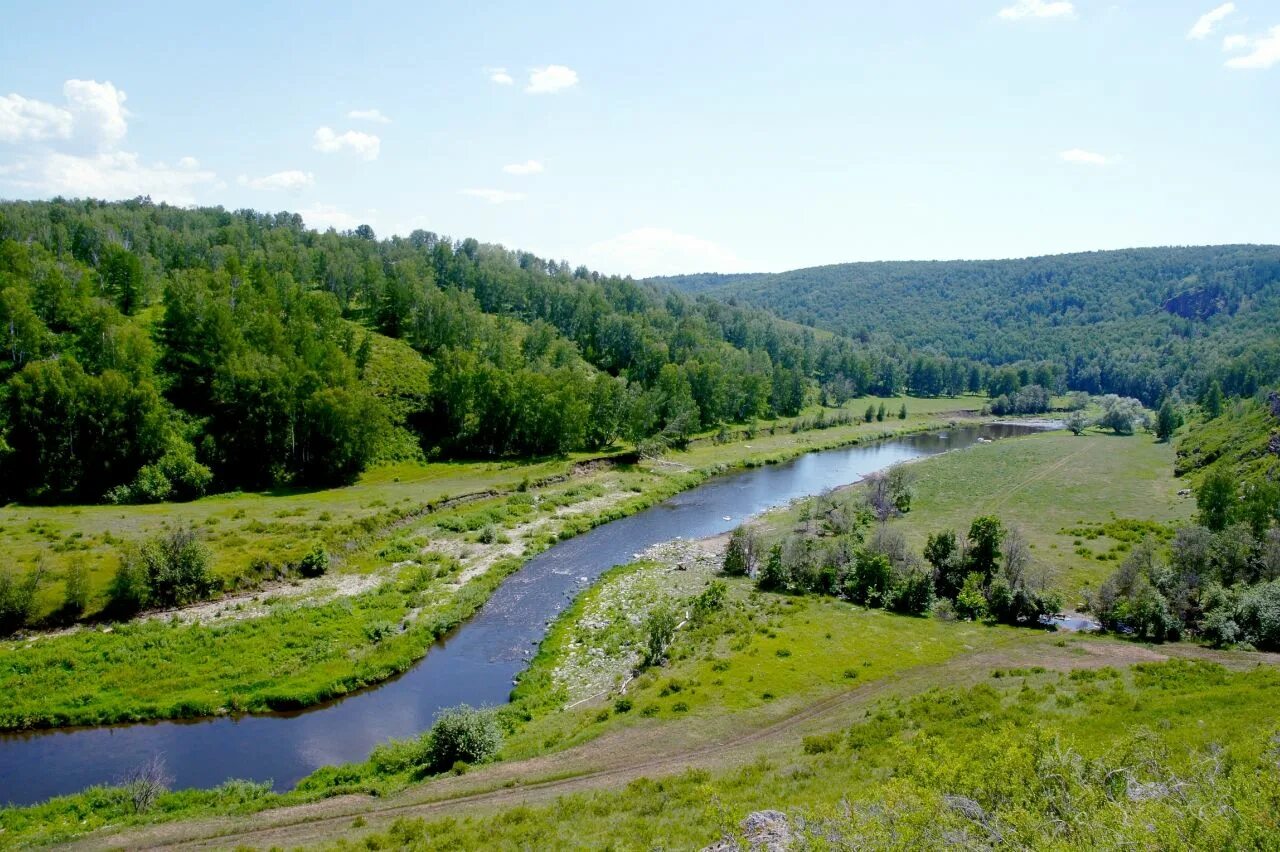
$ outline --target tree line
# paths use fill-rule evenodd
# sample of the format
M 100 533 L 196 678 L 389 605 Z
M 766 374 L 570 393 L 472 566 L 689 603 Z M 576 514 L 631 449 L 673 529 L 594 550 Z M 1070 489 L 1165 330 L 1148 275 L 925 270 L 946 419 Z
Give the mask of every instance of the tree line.
M 763 310 L 683 295 L 669 288 L 611 276 L 468 239 L 455 240 L 425 231 L 379 240 L 367 225 L 344 233 L 309 231 L 297 214 L 176 208 L 142 199 L 118 203 L 60 200 L 0 203 L 0 490 L 8 500 L 124 502 L 190 498 L 211 490 L 344 483 L 377 459 L 406 454 L 445 458 L 536 455 L 605 447 L 620 439 L 679 445 L 693 433 L 719 425 L 797 414 L 812 401 L 838 405 L 866 393 L 957 392 L 986 382 L 982 368 L 940 357 L 890 352 L 779 320 Z M 408 362 L 396 345 L 417 354 Z
M 656 279 L 690 292 L 773 309 L 781 316 L 900 351 L 931 352 L 996 368 L 1049 362 L 1067 389 L 1134 397 L 1153 408 L 1175 391 L 1185 398 L 1197 398 L 1216 379 L 1229 397 L 1249 396 L 1280 378 L 1280 246 L 1226 245 L 1119 250 L 1010 260 L 852 263 L 760 275 L 695 275 Z

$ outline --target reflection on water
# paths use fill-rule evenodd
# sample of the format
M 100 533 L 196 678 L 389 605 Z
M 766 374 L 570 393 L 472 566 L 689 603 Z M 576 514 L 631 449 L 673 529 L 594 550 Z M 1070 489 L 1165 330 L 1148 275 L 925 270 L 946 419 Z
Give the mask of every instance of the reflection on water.
M 333 703 L 294 713 L 0 735 L 0 802 L 28 803 L 112 781 L 153 754 L 162 753 L 178 787 L 212 787 L 232 777 L 271 781 L 282 790 L 323 765 L 363 760 L 375 745 L 391 737 L 405 737 L 427 729 L 440 709 L 462 703 L 480 705 L 504 703 L 517 673 L 528 663 L 549 622 L 585 587 L 609 567 L 633 560 L 633 555 L 656 543 L 680 537 L 695 538 L 726 532 L 751 514 L 846 484 L 901 461 L 968 446 L 978 441 L 1035 431 L 1024 426 L 994 424 L 912 436 L 869 445 L 811 453 L 788 463 L 718 477 L 636 515 L 606 524 L 546 550 L 508 578 L 473 618 L 434 646 L 418 665 L 392 681 Z

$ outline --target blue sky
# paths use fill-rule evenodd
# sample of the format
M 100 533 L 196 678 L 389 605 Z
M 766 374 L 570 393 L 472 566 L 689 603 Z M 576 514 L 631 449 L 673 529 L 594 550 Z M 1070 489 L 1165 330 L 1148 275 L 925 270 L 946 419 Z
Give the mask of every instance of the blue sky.
M 0 198 L 151 196 L 174 203 L 296 210 L 314 227 L 372 225 L 381 236 L 420 228 L 479 239 L 620 273 L 775 270 L 853 260 L 1009 257 L 1125 246 L 1280 241 L 1280 1 L 1126 2 L 999 0 L 936 2 L 327 4 L 155 4 L 21 3 L 4 0 L 0 53 Z

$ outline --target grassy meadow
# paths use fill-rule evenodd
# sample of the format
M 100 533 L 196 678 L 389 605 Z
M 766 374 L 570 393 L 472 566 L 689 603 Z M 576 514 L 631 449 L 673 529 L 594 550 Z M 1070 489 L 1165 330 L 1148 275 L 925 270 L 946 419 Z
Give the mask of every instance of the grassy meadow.
M 1177 494 L 1187 484 L 1174 477 L 1174 455 L 1171 445 L 1155 443 L 1150 435 L 1115 436 L 1092 430 L 1079 437 L 1063 432 L 1037 434 L 976 446 L 913 463 L 914 493 L 910 513 L 889 522 L 903 531 L 910 546 L 919 554 L 929 534 L 947 528 L 963 533 L 974 517 L 990 514 L 1021 530 L 1030 544 L 1035 564 L 1050 572 L 1051 582 L 1067 594 L 1067 606 L 1075 606 L 1083 590 L 1094 589 L 1111 573 L 1132 543 L 1151 528 L 1187 520 L 1194 511 L 1194 500 Z

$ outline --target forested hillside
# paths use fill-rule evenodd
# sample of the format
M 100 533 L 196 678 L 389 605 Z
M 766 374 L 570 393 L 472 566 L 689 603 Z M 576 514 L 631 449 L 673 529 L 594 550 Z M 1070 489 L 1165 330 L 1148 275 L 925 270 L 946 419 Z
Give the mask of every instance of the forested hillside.
M 841 264 L 766 275 L 696 275 L 657 279 L 691 293 L 705 293 L 730 302 L 768 308 L 785 317 L 891 348 L 896 344 L 910 351 L 932 351 L 994 365 L 1047 360 L 1061 370 L 1069 389 L 1135 396 L 1152 405 L 1177 387 L 1186 395 L 1198 395 L 1214 376 L 1229 395 L 1249 395 L 1280 377 L 1280 246 L 1231 246 L 1135 249 L 996 261 L 895 262 Z
M 380 241 L 367 226 L 345 234 L 310 232 L 297 214 L 175 208 L 141 199 L 129 202 L 62 201 L 0 204 L 0 489 L 5 497 L 46 501 L 141 501 L 191 497 L 215 489 L 343 482 L 378 458 L 536 455 L 605 447 L 619 438 L 679 445 L 692 432 L 720 423 L 798 412 L 821 386 L 839 399 L 892 385 L 901 368 L 845 339 L 780 321 L 760 309 L 734 307 L 484 244 L 422 232 Z

